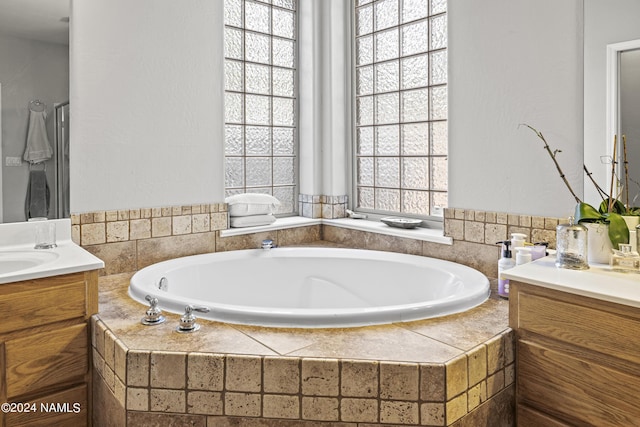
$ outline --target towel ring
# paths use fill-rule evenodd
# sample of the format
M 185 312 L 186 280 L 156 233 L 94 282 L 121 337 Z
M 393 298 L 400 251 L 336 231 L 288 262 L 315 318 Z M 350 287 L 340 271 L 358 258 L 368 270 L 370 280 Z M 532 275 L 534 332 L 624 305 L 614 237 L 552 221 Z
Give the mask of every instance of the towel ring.
M 35 100 L 31 100 L 28 105 L 29 110 L 36 112 L 41 112 L 46 110 L 46 104 L 37 99 Z

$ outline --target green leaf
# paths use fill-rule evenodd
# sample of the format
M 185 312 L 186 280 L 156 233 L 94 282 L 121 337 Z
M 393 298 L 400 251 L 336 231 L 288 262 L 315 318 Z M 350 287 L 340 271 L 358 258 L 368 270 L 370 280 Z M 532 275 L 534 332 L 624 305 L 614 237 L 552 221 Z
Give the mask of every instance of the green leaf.
M 629 244 L 629 232 L 628 227 L 625 221 L 620 214 L 612 213 L 604 215 L 609 223 L 609 236 L 612 243 L 614 249 L 618 249 L 620 243 Z
M 626 214 L 627 210 L 625 206 L 620 200 L 616 199 L 613 204 L 612 208 L 612 212 L 615 213 L 623 215 Z M 609 205 L 609 199 L 608 199 L 601 201 L 599 208 L 599 212 L 604 215 L 608 213 Z
M 576 223 L 585 222 L 604 222 L 603 215 L 590 205 L 583 202 L 579 202 L 576 206 L 574 215 Z

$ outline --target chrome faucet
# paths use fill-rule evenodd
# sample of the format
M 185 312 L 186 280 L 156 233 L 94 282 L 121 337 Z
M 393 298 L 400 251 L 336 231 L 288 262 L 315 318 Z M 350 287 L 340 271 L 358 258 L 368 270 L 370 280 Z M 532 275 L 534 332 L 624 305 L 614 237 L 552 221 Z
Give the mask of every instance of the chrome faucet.
M 185 307 L 185 312 L 180 319 L 178 327 L 176 328 L 177 332 L 184 333 L 189 333 L 194 332 L 200 329 L 200 325 L 196 321 L 196 316 L 192 313 L 195 311 L 203 313 L 207 313 L 211 310 L 205 306 L 195 306 L 190 304 Z
M 144 317 L 140 320 L 142 324 L 148 326 L 160 324 L 165 322 L 166 318 L 162 315 L 162 311 L 158 306 L 158 299 L 147 295 L 144 299 L 149 302 L 150 306 L 147 310 Z
M 266 239 L 262 241 L 262 246 L 261 244 L 262 249 L 267 250 L 274 248 L 276 246 L 273 244 L 273 240 L 269 239 Z

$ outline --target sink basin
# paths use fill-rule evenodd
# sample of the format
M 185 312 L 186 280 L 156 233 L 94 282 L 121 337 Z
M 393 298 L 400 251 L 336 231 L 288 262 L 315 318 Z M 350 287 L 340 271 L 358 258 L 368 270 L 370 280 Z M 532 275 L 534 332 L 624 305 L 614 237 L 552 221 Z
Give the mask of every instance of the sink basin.
M 32 268 L 53 261 L 58 258 L 58 254 L 53 252 L 37 251 L 22 251 L 0 252 L 0 275 L 16 272 Z

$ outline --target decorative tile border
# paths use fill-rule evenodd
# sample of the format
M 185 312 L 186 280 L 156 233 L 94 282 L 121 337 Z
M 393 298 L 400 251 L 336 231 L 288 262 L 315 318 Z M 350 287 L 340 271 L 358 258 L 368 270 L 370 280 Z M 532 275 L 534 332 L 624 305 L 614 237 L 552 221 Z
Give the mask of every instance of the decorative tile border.
M 514 383 L 514 348 L 513 333 L 510 329 L 469 351 L 443 364 L 388 362 L 364 360 L 311 358 L 179 352 L 129 350 L 97 316 L 92 316 L 92 343 L 95 371 L 130 419 L 165 414 L 187 416 L 191 415 L 241 417 L 281 420 L 303 420 L 325 422 L 329 425 L 338 421 L 369 424 L 449 426 L 471 413 Z
M 454 208 L 446 208 L 444 212 L 444 228 L 445 236 L 451 237 L 455 240 L 492 245 L 494 246 L 497 241 L 509 239 L 512 233 L 522 233 L 526 235 L 526 241 L 533 242 L 548 242 L 550 248 L 555 248 L 556 240 L 556 226 L 564 220 L 556 218 L 491 212 Z
M 311 195 L 299 194 L 298 200 L 299 204 L 299 215 L 308 218 L 319 218 L 334 219 L 346 217 L 346 212 L 348 201 L 348 195 L 339 196 Z
M 202 233 L 224 229 L 228 228 L 227 204 L 223 203 L 209 204 L 110 211 L 105 211 L 77 214 L 71 215 L 73 241 L 82 246 L 131 241 L 153 238 Z

